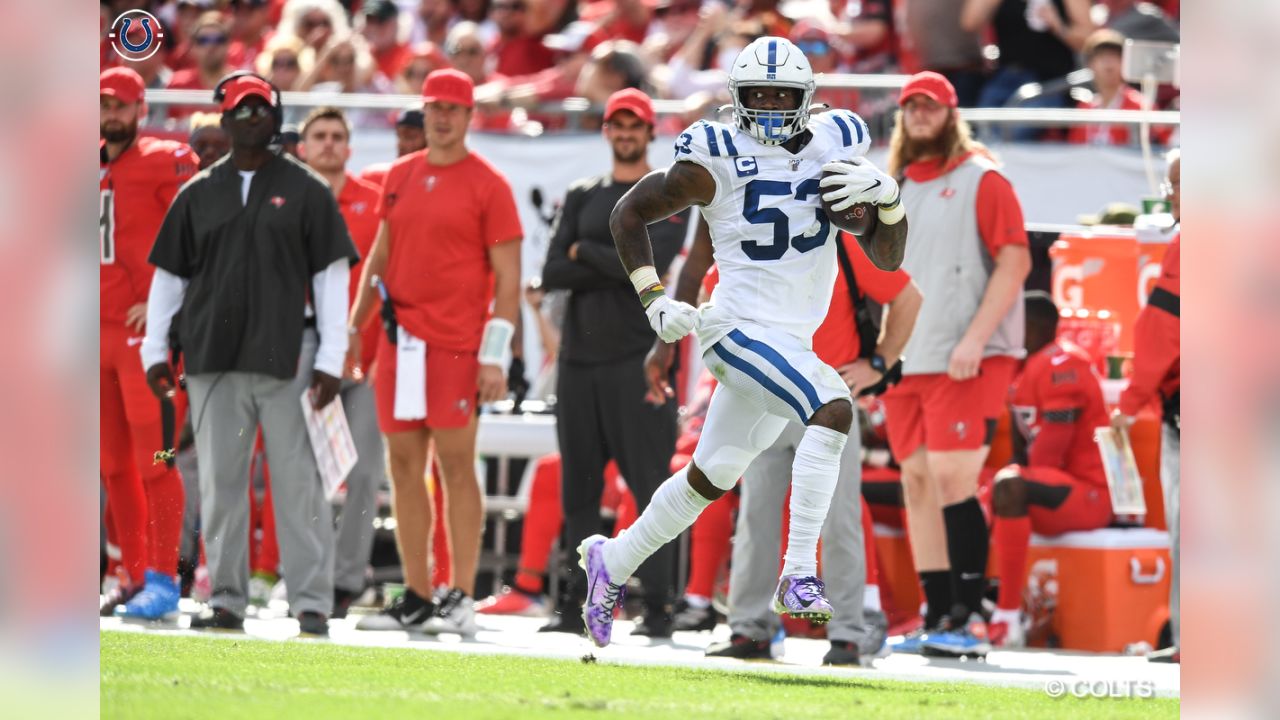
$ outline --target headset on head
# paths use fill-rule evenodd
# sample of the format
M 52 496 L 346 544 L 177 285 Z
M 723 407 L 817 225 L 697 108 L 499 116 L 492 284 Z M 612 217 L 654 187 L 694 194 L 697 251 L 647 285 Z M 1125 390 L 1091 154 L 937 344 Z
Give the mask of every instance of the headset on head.
M 258 74 L 247 70 L 242 70 L 227 74 L 218 82 L 213 91 L 213 100 L 218 106 L 220 112 L 228 112 L 221 110 L 221 104 L 225 96 L 225 86 L 232 81 L 242 77 L 254 77 L 268 84 L 271 88 L 274 95 L 274 103 L 272 110 L 274 125 L 274 136 L 272 142 L 276 142 L 281 134 L 284 116 L 281 92 L 275 84 Z

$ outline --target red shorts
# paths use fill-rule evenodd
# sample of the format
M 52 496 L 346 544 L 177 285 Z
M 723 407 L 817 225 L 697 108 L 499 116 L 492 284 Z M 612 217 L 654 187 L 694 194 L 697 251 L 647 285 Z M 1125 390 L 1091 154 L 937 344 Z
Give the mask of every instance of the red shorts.
M 141 333 L 132 331 L 122 325 L 106 324 L 100 326 L 100 471 L 105 475 L 111 476 L 136 470 L 145 478 L 168 471 L 166 465 L 154 463 L 154 452 L 174 448 L 186 413 L 187 394 L 179 389 L 174 399 L 175 423 L 172 437 L 165 438 L 162 429 L 161 403 L 149 389 L 140 354 Z
M 476 417 L 479 363 L 475 352 L 457 351 L 428 346 L 426 353 L 426 374 L 427 418 L 420 420 L 397 420 L 394 416 L 397 358 L 396 347 L 390 343 L 384 332 L 380 332 L 374 382 L 379 428 L 385 433 L 403 432 L 420 428 L 449 429 L 465 427 Z
M 954 381 L 944 373 L 905 376 L 898 384 L 883 395 L 888 439 L 895 458 L 902 461 L 922 446 L 929 451 L 976 450 L 990 443 L 988 425 L 994 425 L 1002 410 L 1017 367 L 1017 360 L 1007 355 L 983 359 L 978 377 L 964 381 Z
M 1070 491 L 1065 501 L 1055 509 L 1031 504 L 1027 505 L 1033 533 L 1046 536 L 1056 536 L 1067 532 L 1092 530 L 1107 527 L 1112 519 L 1111 502 L 1108 489 L 1104 484 L 1085 481 L 1056 468 L 1010 465 L 1002 469 L 999 474 L 1015 473 L 1026 481 L 1056 487 L 1068 487 Z

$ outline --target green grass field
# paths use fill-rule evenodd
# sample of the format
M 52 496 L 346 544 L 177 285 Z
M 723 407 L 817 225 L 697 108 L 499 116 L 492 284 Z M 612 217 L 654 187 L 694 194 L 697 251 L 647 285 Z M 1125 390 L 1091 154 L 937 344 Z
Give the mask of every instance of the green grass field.
M 1034 718 L 1068 716 L 1073 718 L 1178 717 L 1177 699 L 1052 699 L 1040 691 L 1007 689 L 964 683 L 949 684 L 739 673 L 671 667 L 637 667 L 530 658 L 288 642 L 170 636 L 103 631 L 101 638 L 101 709 L 103 718 L 215 718 L 222 720 L 237 718 L 500 718 L 516 720 L 587 717 L 697 718 L 814 718 L 863 717 Z

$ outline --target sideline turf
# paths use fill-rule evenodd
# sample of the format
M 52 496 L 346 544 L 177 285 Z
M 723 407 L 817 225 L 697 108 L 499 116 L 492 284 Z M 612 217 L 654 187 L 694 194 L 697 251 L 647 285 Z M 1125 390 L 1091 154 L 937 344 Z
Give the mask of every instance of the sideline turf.
M 1051 699 L 1042 692 L 965 683 L 923 683 L 692 670 L 687 668 L 622 666 L 558 660 L 305 643 L 101 632 L 101 704 L 102 718 L 305 718 L 502 718 L 506 720 L 591 717 L 693 718 L 815 718 L 858 717 L 1036 718 L 1066 716 L 1073 718 L 1178 717 L 1177 699 Z

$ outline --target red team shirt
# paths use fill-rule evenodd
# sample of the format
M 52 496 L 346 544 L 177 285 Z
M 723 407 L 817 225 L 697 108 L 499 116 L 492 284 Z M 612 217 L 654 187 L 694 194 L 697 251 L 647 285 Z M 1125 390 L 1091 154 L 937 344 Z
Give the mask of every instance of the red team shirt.
M 338 206 L 360 258 L 359 262 L 350 270 L 349 303 L 354 304 L 364 263 L 370 253 L 381 220 L 378 213 L 381 191 L 379 187 L 348 172 L 343 188 L 337 197 Z M 362 367 L 369 368 L 376 352 L 380 324 L 372 314 L 368 323 L 362 332 Z
M 490 314 L 494 279 L 488 256 L 489 248 L 501 243 L 520 239 L 523 234 L 512 190 L 503 174 L 475 152 L 451 166 L 436 166 L 428 164 L 429 149 L 404 156 L 394 163 L 386 179 L 378 214 L 389 221 L 391 243 L 385 281 L 400 324 L 431 347 L 472 352 L 478 351 L 484 325 Z
M 1093 370 L 1087 353 L 1061 338 L 1028 358 L 1022 371 L 1009 390 L 1015 424 L 1028 442 L 1028 466 L 1032 468 L 1046 467 L 1064 471 L 1079 481 L 1105 488 L 1106 482 L 1100 454 L 1093 438 L 1094 428 L 1109 426 L 1109 419 L 1105 407 L 1100 383 Z
M 140 137 L 113 161 L 105 161 L 105 142 L 99 143 L 103 159 L 100 168 L 100 319 L 102 323 L 124 325 L 128 308 L 147 301 L 154 268 L 147 260 L 160 226 L 177 190 L 198 171 L 198 159 L 188 146 L 179 142 L 148 137 Z
M 837 369 L 858 359 L 861 350 L 853 304 L 848 291 L 848 282 L 843 272 L 838 272 L 836 278 L 831 302 L 826 318 L 813 337 L 813 349 L 820 359 Z M 875 266 L 866 256 L 852 235 L 840 231 L 838 241 L 844 243 L 860 295 L 868 297 L 883 306 L 894 300 L 910 280 L 910 276 L 903 270 L 885 271 Z M 886 358 L 890 365 L 894 361 Z

